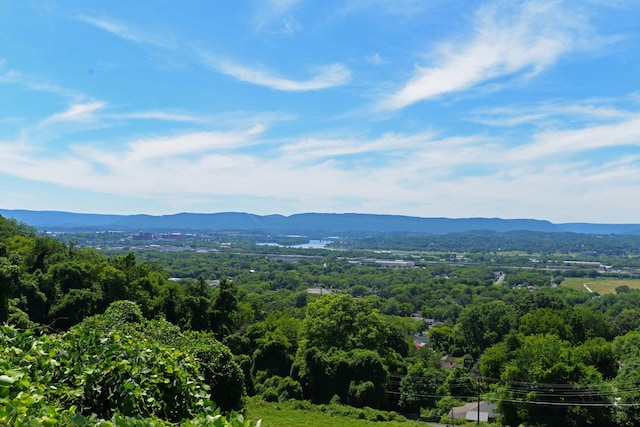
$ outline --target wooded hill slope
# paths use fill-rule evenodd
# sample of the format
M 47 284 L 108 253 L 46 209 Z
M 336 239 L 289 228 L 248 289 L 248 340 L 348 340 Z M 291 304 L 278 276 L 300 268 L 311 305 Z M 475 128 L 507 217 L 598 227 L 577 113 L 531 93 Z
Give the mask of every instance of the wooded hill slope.
M 520 230 L 547 232 L 569 232 L 599 234 L 631 234 L 640 232 L 640 224 L 600 224 L 576 223 L 554 224 L 546 220 L 485 218 L 430 218 L 395 215 L 384 215 L 345 213 L 302 213 L 289 216 L 277 215 L 260 215 L 233 212 L 200 214 L 196 213 L 182 213 L 171 215 L 154 216 L 150 215 L 114 215 L 86 214 L 52 211 L 6 210 L 0 208 L 0 215 L 28 224 L 40 230 L 58 231 L 62 230 L 175 231 L 208 231 L 237 230 L 276 234 L 297 233 L 330 235 L 336 233 L 408 233 L 443 234 L 479 230 L 487 230 L 501 232 Z
M 501 425 L 596 425 L 623 426 L 640 424 L 637 383 L 640 379 L 640 292 L 627 285 L 618 287 L 615 294 L 601 295 L 562 287 L 563 273 L 542 269 L 501 268 L 500 274 L 490 266 L 419 262 L 415 268 L 385 269 L 352 261 L 336 251 L 313 252 L 317 255 L 293 261 L 274 260 L 242 250 L 222 249 L 217 252 L 166 253 L 175 263 L 207 266 L 187 279 L 172 281 L 161 265 L 141 263 L 134 252 L 107 256 L 95 250 L 52 240 L 17 222 L 0 218 L 0 321 L 11 324 L 0 331 L 3 344 L 0 359 L 0 420 L 10 422 L 27 415 L 44 425 L 79 420 L 77 425 L 98 425 L 101 419 L 124 417 L 144 418 L 148 424 L 178 422 L 185 424 L 216 417 L 210 398 L 225 411 L 242 407 L 245 392 L 269 401 L 301 400 L 320 405 L 338 402 L 362 409 L 375 408 L 375 417 L 383 420 L 390 411 L 417 413 L 437 418 L 446 414 L 451 406 L 480 398 L 497 403 Z M 588 274 L 591 281 L 603 273 L 587 268 L 571 272 Z M 179 406 L 164 399 L 184 389 Z

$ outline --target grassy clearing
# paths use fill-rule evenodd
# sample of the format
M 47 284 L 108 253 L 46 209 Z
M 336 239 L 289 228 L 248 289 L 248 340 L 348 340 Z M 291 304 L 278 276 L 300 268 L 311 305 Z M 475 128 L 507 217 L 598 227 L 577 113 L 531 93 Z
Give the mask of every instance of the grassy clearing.
M 600 278 L 595 279 L 587 278 L 565 278 L 562 283 L 562 286 L 564 286 L 586 292 L 588 292 L 585 285 L 594 292 L 604 295 L 605 294 L 615 293 L 617 287 L 625 285 L 632 289 L 640 289 L 640 280 L 623 280 Z
M 319 426 L 346 427 L 424 427 L 432 424 L 407 420 L 383 421 L 373 421 L 359 418 L 353 415 L 349 416 L 342 415 L 342 409 L 348 410 L 340 405 L 312 405 L 305 402 L 283 402 L 279 403 L 265 402 L 255 398 L 248 400 L 247 409 L 247 418 L 255 421 L 262 419 L 261 427 L 315 427 Z M 361 412 L 360 416 L 366 418 L 366 410 L 356 410 Z M 352 407 L 348 411 L 354 411 Z

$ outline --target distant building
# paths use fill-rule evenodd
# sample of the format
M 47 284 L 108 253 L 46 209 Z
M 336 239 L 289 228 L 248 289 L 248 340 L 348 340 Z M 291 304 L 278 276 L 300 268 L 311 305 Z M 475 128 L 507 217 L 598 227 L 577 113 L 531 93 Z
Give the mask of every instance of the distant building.
M 290 262 L 294 263 L 303 260 L 321 260 L 324 258 L 320 256 L 302 255 L 298 255 L 276 254 L 269 254 L 264 257 L 271 261 L 281 261 Z
M 414 346 L 419 348 L 421 347 L 428 346 L 429 342 L 429 338 L 428 335 L 425 335 L 421 333 L 416 333 L 413 338 L 413 344 Z
M 148 241 L 153 240 L 153 234 L 150 232 L 140 232 L 132 236 L 132 240 L 137 241 Z
M 415 267 L 415 261 L 394 260 L 372 259 L 366 259 L 362 261 L 366 265 L 371 265 L 384 268 L 411 268 Z
M 312 287 L 307 289 L 307 292 L 310 294 L 320 295 L 331 294 L 335 292 L 331 289 L 326 288 L 322 287 Z
M 608 266 L 596 261 L 573 261 L 563 261 L 564 265 L 570 267 L 591 267 L 598 270 L 603 271 L 610 271 L 613 266 Z
M 181 233 L 170 233 L 162 235 L 162 238 L 168 240 L 179 240 L 181 237 Z
M 599 268 L 603 266 L 600 262 L 590 261 L 563 261 L 564 264 L 569 265 L 592 267 Z
M 478 402 L 467 403 L 466 405 L 459 407 L 455 407 L 450 410 L 448 414 L 449 418 L 456 419 L 465 419 L 469 421 L 478 421 L 479 416 L 479 421 L 488 422 L 497 418 L 496 405 L 490 402 L 480 401 L 480 406 L 478 409 Z

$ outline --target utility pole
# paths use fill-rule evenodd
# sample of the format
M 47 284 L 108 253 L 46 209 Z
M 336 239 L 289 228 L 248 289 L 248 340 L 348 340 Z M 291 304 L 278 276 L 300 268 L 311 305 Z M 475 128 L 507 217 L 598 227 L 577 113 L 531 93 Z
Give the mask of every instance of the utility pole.
M 479 427 L 480 423 L 480 402 L 481 404 L 480 397 L 480 379 L 478 376 L 477 381 L 477 424 Z

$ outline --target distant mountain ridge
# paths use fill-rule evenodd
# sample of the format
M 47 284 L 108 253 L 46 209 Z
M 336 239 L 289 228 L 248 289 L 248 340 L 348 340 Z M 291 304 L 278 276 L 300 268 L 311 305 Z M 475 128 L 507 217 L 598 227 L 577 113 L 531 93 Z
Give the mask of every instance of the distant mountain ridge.
M 242 231 L 278 234 L 329 234 L 350 232 L 444 234 L 459 232 L 486 230 L 501 232 L 515 231 L 560 232 L 571 232 L 587 234 L 640 234 L 640 224 L 613 224 L 567 223 L 555 224 L 545 220 L 526 219 L 476 218 L 434 218 L 391 215 L 344 213 L 304 213 L 287 216 L 277 214 L 264 216 L 247 213 L 228 212 L 216 213 L 182 213 L 158 216 L 148 215 L 124 215 L 88 214 L 52 211 L 10 210 L 0 209 L 0 215 L 6 218 L 12 218 L 40 230 L 53 231 L 167 231 Z

